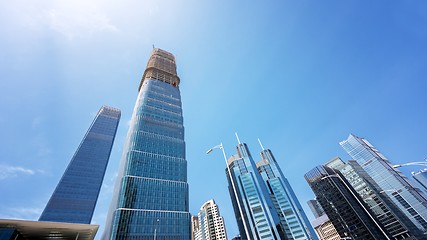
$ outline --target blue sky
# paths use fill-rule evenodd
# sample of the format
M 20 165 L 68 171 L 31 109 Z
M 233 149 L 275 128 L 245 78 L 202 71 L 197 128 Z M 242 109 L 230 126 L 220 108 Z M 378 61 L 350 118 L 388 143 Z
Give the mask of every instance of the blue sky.
M 229 237 L 238 233 L 224 175 L 225 164 L 219 151 L 206 156 L 205 151 L 223 141 L 227 155 L 234 154 L 236 142 L 234 131 L 249 145 L 255 160 L 259 159 L 258 137 L 265 147 L 271 149 L 306 210 L 306 201 L 314 196 L 303 177 L 307 171 L 337 155 L 345 159 L 349 158 L 338 144 L 351 133 L 366 138 L 394 163 L 421 161 L 427 156 L 426 120 L 427 84 L 427 3 L 423 1 L 295 1 L 149 1 L 47 1 L 17 1 L 0 1 L 0 147 L 0 218 L 38 219 L 64 170 L 99 108 L 104 104 L 122 109 L 122 118 L 93 221 L 103 227 L 127 129 L 137 95 L 138 86 L 153 45 L 171 52 L 176 55 L 183 104 L 186 139 L 191 213 L 195 215 L 205 200 L 215 199 L 225 220 Z M 407 167 L 402 172 L 409 174 L 418 167 Z

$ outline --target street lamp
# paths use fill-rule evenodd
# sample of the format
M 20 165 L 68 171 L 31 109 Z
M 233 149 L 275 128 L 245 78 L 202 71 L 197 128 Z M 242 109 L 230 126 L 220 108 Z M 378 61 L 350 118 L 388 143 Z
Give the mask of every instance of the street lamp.
M 427 193 L 427 176 L 426 169 L 422 170 L 421 169 L 418 173 L 412 172 L 412 176 L 424 189 Z M 427 167 L 427 158 L 424 158 L 425 161 L 423 162 L 411 162 L 403 164 L 399 164 L 391 166 L 394 168 L 394 169 L 405 166 L 415 165 Z
M 394 165 L 391 167 L 395 168 L 399 168 L 400 167 L 412 165 L 427 166 L 427 158 L 424 158 L 424 162 L 412 162 L 401 164 Z
M 238 205 L 239 211 L 241 216 L 245 231 L 247 236 L 249 236 L 249 234 L 244 217 L 240 203 L 236 188 L 234 183 L 232 174 L 228 164 L 227 159 L 224 148 L 222 143 L 220 143 L 220 144 L 209 149 L 206 153 L 207 154 L 211 153 L 214 149 L 221 149 L 223 154 L 224 159 L 226 164 L 228 173 L 230 178 L 230 182 L 231 182 L 234 194 L 236 196 L 236 200 Z M 239 142 L 240 144 L 240 141 Z
M 157 227 L 159 224 L 160 220 L 158 219 L 157 218 L 154 232 L 154 240 L 156 240 L 157 228 Z

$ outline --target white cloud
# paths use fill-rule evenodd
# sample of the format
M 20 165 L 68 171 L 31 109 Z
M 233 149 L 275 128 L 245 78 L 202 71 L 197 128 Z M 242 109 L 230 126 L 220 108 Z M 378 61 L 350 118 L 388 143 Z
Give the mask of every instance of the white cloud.
M 7 27 L 10 33 L 16 34 L 17 28 L 24 33 L 26 28 L 34 33 L 46 34 L 45 30 L 52 31 L 64 36 L 70 40 L 83 37 L 90 37 L 100 32 L 119 32 L 118 27 L 111 22 L 111 17 L 108 13 L 104 1 L 52 1 L 44 0 L 31 2 L 23 0 L 11 1 L 4 3 L 0 3 L 0 13 L 3 15 L 0 19 L 10 23 L 4 27 Z
M 0 180 L 9 178 L 16 177 L 20 175 L 33 175 L 37 172 L 41 173 L 44 171 L 38 170 L 34 170 L 18 166 L 0 165 Z
M 110 20 L 106 14 L 97 10 L 81 8 L 82 9 L 76 9 L 64 7 L 60 7 L 56 8 L 52 8 L 44 12 L 47 22 L 48 26 L 55 31 L 65 36 L 71 40 L 77 37 L 90 36 L 98 32 L 118 32 L 118 28 L 112 24 Z

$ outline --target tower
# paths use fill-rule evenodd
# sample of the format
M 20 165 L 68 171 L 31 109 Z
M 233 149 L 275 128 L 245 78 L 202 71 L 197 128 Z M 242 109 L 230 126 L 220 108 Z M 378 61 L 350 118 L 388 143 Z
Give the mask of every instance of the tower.
M 103 106 L 98 112 L 90 127 L 79 146 L 40 217 L 39 221 L 78 223 L 89 224 L 91 221 L 108 162 L 116 133 L 121 114 L 119 110 L 111 107 Z
M 279 217 L 274 210 L 275 208 L 260 174 L 258 172 L 254 161 L 245 143 L 239 143 L 236 148 L 238 154 L 231 156 L 228 160 L 227 177 L 229 184 L 229 190 L 236 218 L 240 233 L 242 239 L 261 239 L 265 238 L 272 239 L 286 239 L 284 227 L 281 223 Z M 236 189 L 231 189 L 234 184 Z M 231 169 L 229 174 L 228 169 Z
M 366 139 L 350 134 L 349 138 L 339 143 L 344 149 L 366 172 L 379 187 L 382 194 L 386 194 L 421 231 L 425 233 L 427 232 L 427 199 L 423 192 L 419 189 L 413 186 L 409 181 L 407 177 L 402 174 L 399 170 L 393 168 L 389 160 L 383 155 L 370 143 Z
M 378 224 L 389 237 L 389 239 L 419 239 L 423 238 L 421 231 L 414 225 L 392 201 L 387 195 L 382 192 L 378 186 L 366 172 L 360 166 L 356 161 L 352 160 L 346 162 L 342 161 L 339 157 L 335 157 L 324 164 L 324 165 L 340 172 L 354 190 L 362 200 L 362 203 L 366 205 L 367 209 L 375 219 Z
M 320 216 L 325 215 L 325 213 L 323 209 L 320 204 L 319 204 L 317 200 L 313 199 L 308 201 L 307 202 L 307 203 L 315 218 L 319 218 Z
M 412 172 L 412 175 L 415 180 L 422 186 L 424 191 L 427 191 L 427 169 L 423 169 L 416 172 Z
M 289 183 L 283 174 L 270 150 L 269 149 L 261 151 L 261 159 L 256 165 L 247 145 L 239 142 L 236 148 L 238 153 L 228 159 L 227 177 L 229 184 L 229 190 L 240 233 L 242 239 L 318 239 L 309 223 Z
M 152 52 L 138 89 L 138 95 L 131 120 L 122 156 L 109 213 L 107 217 L 106 228 L 102 239 L 133 239 L 182 240 L 191 239 L 191 233 L 188 192 L 187 173 L 187 162 L 185 158 L 185 152 L 184 131 L 180 91 L 179 87 L 180 81 L 176 71 L 175 57 L 170 53 L 155 47 Z
M 191 219 L 191 224 L 192 222 L 191 229 L 191 240 L 194 240 L 198 238 L 201 233 L 200 229 L 199 220 L 198 216 L 192 216 Z
M 309 221 L 304 212 L 292 188 L 287 179 L 284 175 L 270 149 L 264 149 L 260 154 L 262 160 L 256 163 L 258 171 L 263 179 L 275 207 L 276 213 L 279 217 L 282 223 L 282 226 L 285 226 L 285 232 L 289 239 L 317 239 L 316 234 L 311 226 Z
M 340 240 L 341 238 L 330 220 L 319 203 L 317 202 L 319 201 L 312 199 L 314 200 L 309 200 L 307 203 L 309 206 L 315 218 L 311 223 L 314 229 L 321 240 Z
M 196 236 L 195 240 L 227 240 L 226 231 L 223 217 L 221 217 L 219 211 L 218 206 L 213 199 L 203 204 L 198 214 L 198 229 L 199 233 Z
M 333 224 L 336 230 L 342 238 L 357 239 L 362 240 L 375 239 L 380 240 L 385 239 L 389 239 L 389 237 L 380 226 L 357 193 L 339 171 L 325 166 L 318 166 L 306 173 L 305 178 L 315 194 L 318 201 Z

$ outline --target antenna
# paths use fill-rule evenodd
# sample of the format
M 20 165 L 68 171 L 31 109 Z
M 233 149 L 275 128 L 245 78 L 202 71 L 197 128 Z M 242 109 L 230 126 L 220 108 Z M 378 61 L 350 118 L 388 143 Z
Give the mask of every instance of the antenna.
M 265 150 L 259 138 L 258 137 L 258 141 L 263 151 Z
M 239 144 L 241 144 L 240 140 L 238 136 L 237 132 L 235 132 L 235 135 Z

